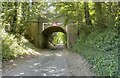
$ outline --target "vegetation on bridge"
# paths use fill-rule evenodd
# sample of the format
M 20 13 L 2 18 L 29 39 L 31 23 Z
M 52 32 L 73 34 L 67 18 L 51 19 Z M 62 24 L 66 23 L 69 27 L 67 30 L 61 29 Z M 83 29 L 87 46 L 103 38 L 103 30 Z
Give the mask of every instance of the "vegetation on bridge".
M 75 27 L 76 26 L 78 27 L 78 31 L 77 35 L 79 36 L 72 48 L 72 50 L 82 55 L 91 63 L 92 67 L 93 70 L 99 75 L 116 76 L 120 74 L 118 69 L 118 45 L 119 47 L 118 40 L 119 36 L 118 35 L 118 28 L 120 25 L 120 16 L 119 18 L 120 12 L 120 7 L 119 9 L 120 3 L 118 2 L 108 2 L 110 3 L 104 2 L 88 2 L 90 3 L 84 2 L 76 2 L 78 3 L 72 2 L 61 2 L 55 3 L 29 2 L 31 3 L 23 2 L 4 2 L 0 4 L 2 7 L 2 14 L 1 14 L 3 26 L 1 33 L 3 39 L 1 43 L 2 43 L 2 50 L 3 60 L 11 59 L 16 57 L 20 55 L 24 55 L 25 54 L 27 50 L 26 49 L 23 45 L 25 39 L 24 36 L 26 32 L 26 28 L 30 25 L 31 21 L 35 21 L 39 17 L 47 18 L 48 17 L 44 14 L 53 14 L 58 13 L 56 14 L 60 15 L 55 17 L 62 17 L 64 14 L 65 20 L 64 24 L 66 25 L 70 23 L 76 23 Z M 55 8 L 53 12 L 52 9 L 46 9 L 51 6 Z M 56 44 L 56 42 L 57 37 L 54 41 Z M 53 18 L 48 18 L 51 19 Z

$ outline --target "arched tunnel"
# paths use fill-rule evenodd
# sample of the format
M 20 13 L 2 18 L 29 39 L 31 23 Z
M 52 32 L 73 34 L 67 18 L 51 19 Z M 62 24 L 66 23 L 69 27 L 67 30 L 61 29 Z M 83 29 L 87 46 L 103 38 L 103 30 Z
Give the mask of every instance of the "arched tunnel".
M 48 40 L 50 35 L 55 32 L 61 32 L 65 34 L 66 36 L 67 37 L 67 33 L 66 30 L 59 26 L 51 26 L 47 28 L 42 31 L 43 39 L 43 48 L 49 48 L 48 45 Z M 66 46 L 67 46 L 67 45 L 66 44 Z M 66 38 L 66 39 L 67 39 L 67 38 Z

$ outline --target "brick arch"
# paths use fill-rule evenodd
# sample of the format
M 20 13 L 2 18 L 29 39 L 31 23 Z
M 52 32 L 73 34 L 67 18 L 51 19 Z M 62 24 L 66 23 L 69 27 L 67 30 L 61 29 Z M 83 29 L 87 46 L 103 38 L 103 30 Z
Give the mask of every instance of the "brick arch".
M 67 33 L 66 30 L 59 26 L 51 26 L 47 28 L 42 31 L 43 39 L 43 48 L 48 48 L 48 41 L 49 35 L 50 35 L 55 32 L 63 32 L 67 37 Z

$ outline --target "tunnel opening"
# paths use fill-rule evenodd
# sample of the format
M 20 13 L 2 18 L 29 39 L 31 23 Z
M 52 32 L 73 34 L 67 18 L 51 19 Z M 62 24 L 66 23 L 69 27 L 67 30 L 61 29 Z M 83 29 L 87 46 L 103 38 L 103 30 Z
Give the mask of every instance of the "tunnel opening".
M 51 34 L 50 34 L 48 38 L 48 48 L 54 50 L 58 49 L 62 49 L 66 48 L 67 44 L 66 46 L 66 35 L 62 32 L 55 32 Z
M 43 48 L 47 49 L 45 48 L 50 49 L 56 50 L 57 49 L 62 49 L 67 48 L 67 34 L 65 30 L 61 27 L 57 26 L 52 26 L 47 28 L 42 32 L 43 38 Z

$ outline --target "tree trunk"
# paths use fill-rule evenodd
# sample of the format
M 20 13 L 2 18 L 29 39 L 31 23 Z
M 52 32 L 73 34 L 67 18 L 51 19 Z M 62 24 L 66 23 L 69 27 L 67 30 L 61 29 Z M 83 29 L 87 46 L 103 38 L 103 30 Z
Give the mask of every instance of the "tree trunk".
M 95 7 L 96 17 L 97 25 L 101 28 L 106 28 L 105 22 L 104 15 L 102 11 L 102 3 L 99 2 L 95 2 Z
M 89 7 L 87 2 L 84 2 L 84 9 L 86 22 L 87 25 L 92 25 L 89 12 Z
M 11 31 L 10 32 L 14 34 L 16 33 L 16 29 L 17 17 L 17 9 L 14 9 L 14 11 L 13 20 L 10 21 L 11 27 Z M 15 8 L 17 8 L 17 2 L 14 3 Z

